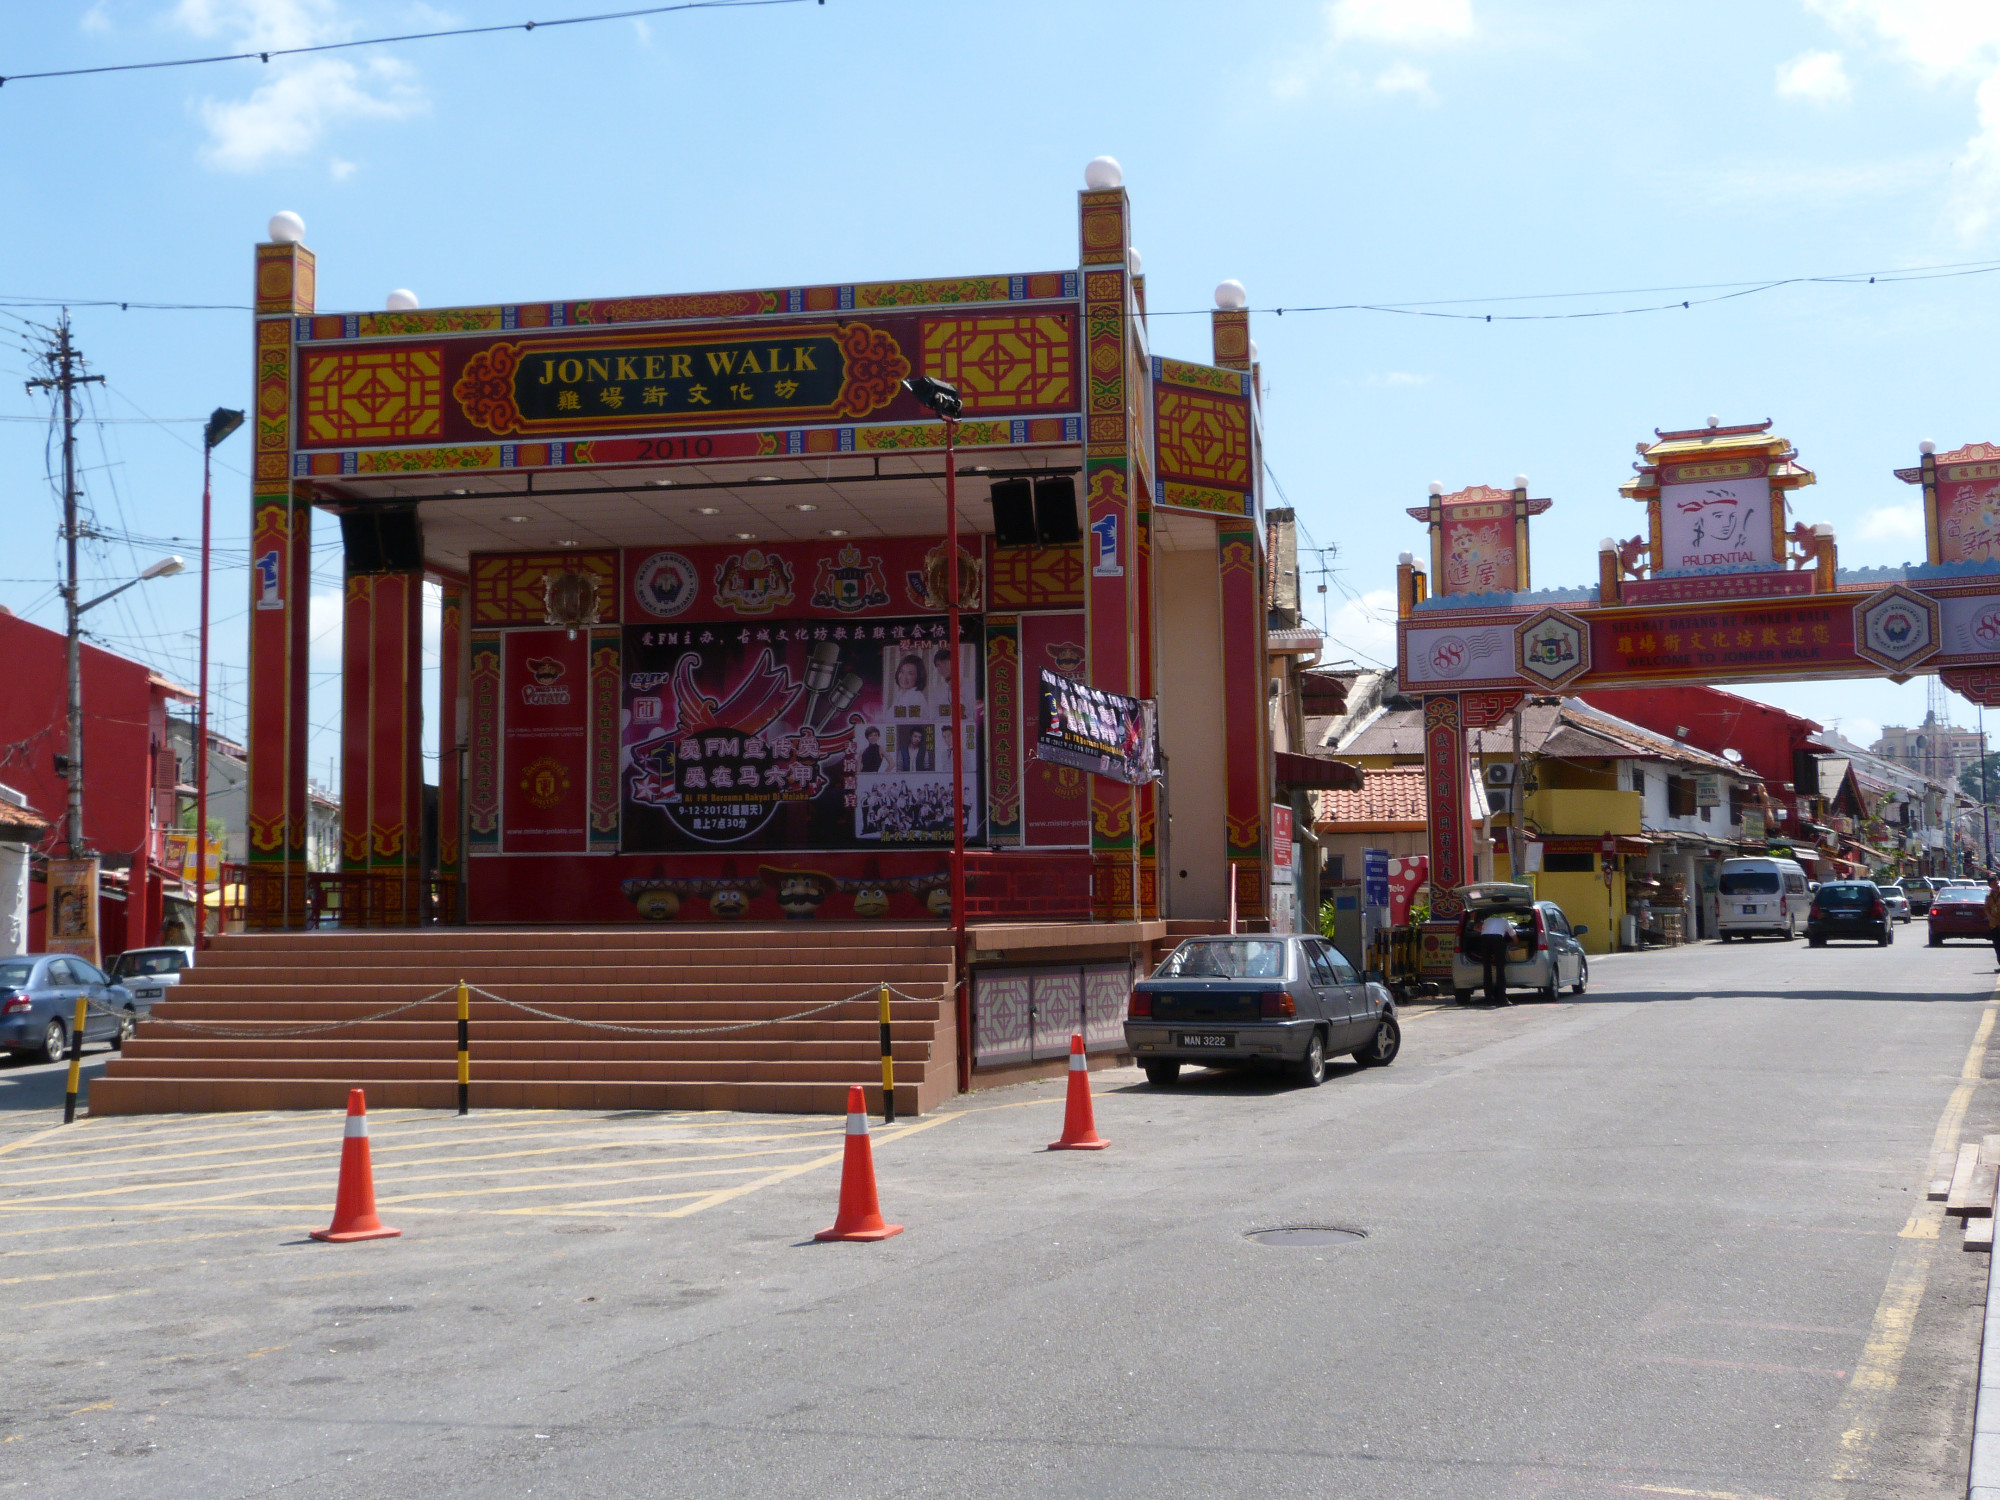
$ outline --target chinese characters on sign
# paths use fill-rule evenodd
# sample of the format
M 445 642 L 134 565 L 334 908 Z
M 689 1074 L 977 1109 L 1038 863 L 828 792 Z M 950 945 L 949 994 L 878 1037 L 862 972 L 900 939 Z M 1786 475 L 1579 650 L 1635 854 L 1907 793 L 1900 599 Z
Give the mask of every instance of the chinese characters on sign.
M 1072 767 L 1130 785 L 1144 785 L 1156 779 L 1155 715 L 1153 702 L 1112 693 L 1039 667 L 1040 701 L 1035 755 L 1038 759 Z
M 1852 604 L 1773 602 L 1735 606 L 1657 610 L 1589 620 L 1595 673 L 1642 678 L 1708 678 L 1720 673 L 1742 674 L 1853 667 Z

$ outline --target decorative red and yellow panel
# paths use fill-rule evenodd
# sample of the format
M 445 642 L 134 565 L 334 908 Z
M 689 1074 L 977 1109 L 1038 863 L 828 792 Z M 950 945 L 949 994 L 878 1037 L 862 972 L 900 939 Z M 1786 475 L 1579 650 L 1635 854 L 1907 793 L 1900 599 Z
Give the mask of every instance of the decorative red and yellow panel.
M 442 419 L 442 356 L 436 348 L 363 348 L 308 355 L 304 361 L 302 413 L 304 435 L 309 442 L 350 443 L 428 439 L 440 436 Z
M 922 332 L 924 373 L 956 385 L 969 413 L 992 414 L 1031 410 L 1072 409 L 1077 405 L 1075 319 L 1066 313 L 925 319 Z
M 1030 610 L 1083 608 L 1084 601 L 1084 555 L 1081 543 L 1065 546 L 989 547 L 989 577 L 990 607 L 997 610 L 1013 609 Z
M 1154 462 L 1162 506 L 1245 516 L 1254 510 L 1254 467 L 1249 376 L 1237 371 L 1155 357 L 1152 362 L 1154 390 Z
M 614 550 L 566 551 L 473 556 L 470 570 L 471 624 L 484 627 L 546 624 L 545 577 L 552 573 L 575 570 L 597 580 L 601 623 L 614 623 L 619 617 L 619 584 L 618 553 Z

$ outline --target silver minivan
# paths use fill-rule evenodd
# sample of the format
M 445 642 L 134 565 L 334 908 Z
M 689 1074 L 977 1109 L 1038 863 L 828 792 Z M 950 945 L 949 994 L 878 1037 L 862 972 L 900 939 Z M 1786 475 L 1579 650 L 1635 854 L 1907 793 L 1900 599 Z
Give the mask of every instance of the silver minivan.
M 1793 860 L 1768 855 L 1725 859 L 1718 870 L 1718 932 L 1722 941 L 1762 934 L 1790 940 L 1803 930 L 1813 902 L 1804 869 Z

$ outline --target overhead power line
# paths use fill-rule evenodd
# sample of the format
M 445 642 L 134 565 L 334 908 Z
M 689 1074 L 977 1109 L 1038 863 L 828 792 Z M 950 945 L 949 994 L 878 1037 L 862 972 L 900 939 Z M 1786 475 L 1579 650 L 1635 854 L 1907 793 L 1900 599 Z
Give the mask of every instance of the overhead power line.
M 1959 278 L 2000 272 L 2000 261 L 1982 261 L 1815 275 L 1796 275 L 1747 281 L 1456 298 L 1298 305 L 1286 304 L 1245 309 L 1250 312 L 1279 317 L 1321 313 L 1363 312 L 1478 322 L 1573 321 L 1684 310 L 1796 286 L 1828 285 L 1857 286 Z M 0 293 L 0 313 L 7 307 L 114 307 L 125 310 L 253 311 L 248 304 L 202 304 L 106 298 L 47 297 Z M 1552 312 L 1483 312 L 1451 310 L 1466 307 L 1618 296 L 1665 295 L 1710 292 L 1635 306 Z M 1147 310 L 1147 318 L 1208 316 L 1214 309 Z M 755 0 L 759 3 L 804 3 L 800 0 Z
M 147 62 L 40 71 L 0 76 L 0 87 L 10 82 L 186 67 L 233 61 L 257 60 L 268 64 L 271 59 L 386 44 L 590 24 L 696 10 L 754 8 L 807 3 L 806 0 L 684 0 L 680 3 L 547 20 L 452 28 L 356 40 Z

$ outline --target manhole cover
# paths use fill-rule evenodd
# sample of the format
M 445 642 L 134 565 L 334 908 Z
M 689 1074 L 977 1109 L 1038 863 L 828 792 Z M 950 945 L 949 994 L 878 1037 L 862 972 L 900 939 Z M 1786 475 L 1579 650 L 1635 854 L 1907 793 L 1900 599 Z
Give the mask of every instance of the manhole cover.
M 1290 1226 L 1246 1232 L 1246 1238 L 1263 1245 L 1287 1247 L 1301 1247 L 1339 1245 L 1361 1241 L 1367 1237 L 1363 1230 L 1330 1226 Z

